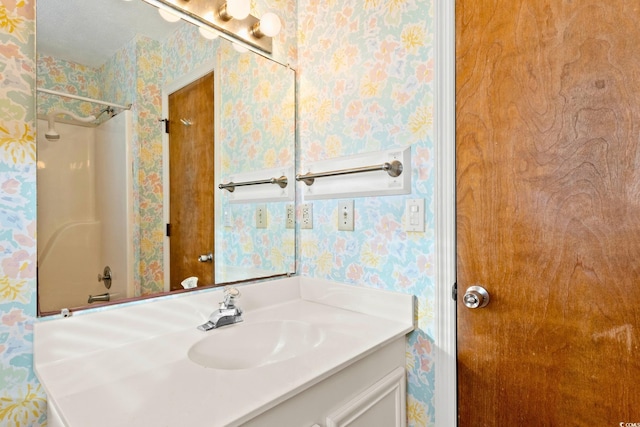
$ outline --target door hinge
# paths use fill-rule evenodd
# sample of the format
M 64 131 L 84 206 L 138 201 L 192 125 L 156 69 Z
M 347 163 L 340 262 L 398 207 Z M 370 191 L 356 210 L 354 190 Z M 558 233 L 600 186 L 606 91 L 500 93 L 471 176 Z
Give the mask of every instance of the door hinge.
M 165 128 L 165 133 L 169 134 L 169 119 L 160 119 L 157 121 L 164 122 Z
M 166 226 L 166 236 L 169 237 L 170 237 L 171 233 L 171 224 L 167 223 Z
M 452 293 L 451 295 L 453 300 L 456 301 L 457 299 L 457 283 L 454 283 L 452 287 Z

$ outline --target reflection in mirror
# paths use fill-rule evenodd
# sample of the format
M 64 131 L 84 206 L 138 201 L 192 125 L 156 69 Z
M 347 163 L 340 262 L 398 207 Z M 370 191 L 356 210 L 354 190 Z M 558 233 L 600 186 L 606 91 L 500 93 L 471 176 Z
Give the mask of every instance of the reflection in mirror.
M 39 313 L 44 314 L 125 299 L 161 294 L 177 284 L 164 282 L 171 267 L 166 254 L 172 238 L 166 238 L 167 222 L 162 213 L 170 208 L 164 191 L 170 180 L 163 168 L 169 161 L 168 151 L 163 149 L 163 122 L 170 112 L 163 110 L 163 91 L 210 63 L 215 77 L 215 127 L 214 138 L 215 149 L 214 184 L 274 170 L 285 174 L 293 171 L 295 143 L 294 102 L 294 71 L 252 52 L 238 53 L 227 40 L 203 38 L 195 27 L 180 21 L 171 25 L 160 19 L 154 8 L 142 2 L 124 2 L 120 0 L 48 0 L 37 3 L 37 87 L 109 102 L 115 106 L 38 92 L 38 293 Z M 295 272 L 294 228 L 287 228 L 287 207 L 294 202 L 293 178 L 287 188 L 274 194 L 265 188 L 214 191 L 215 246 L 212 255 L 215 285 Z M 93 42 L 89 50 L 72 44 L 73 40 Z M 203 253 L 183 253 L 183 258 L 196 259 Z M 60 138 L 46 138 L 52 127 Z M 145 26 L 128 34 L 134 23 Z M 214 284 L 209 280 L 199 280 L 198 286 Z M 119 45 L 113 45 L 117 35 L 124 35 Z M 87 123 L 76 119 L 96 116 Z M 259 212 L 263 221 L 257 222 Z
M 295 235 L 291 220 L 287 225 L 287 215 L 293 220 L 295 188 L 294 171 L 295 100 L 293 71 L 261 56 L 238 52 L 226 42 L 219 51 L 220 83 L 220 172 L 221 183 L 258 181 L 287 176 L 287 182 L 284 188 L 276 184 L 264 184 L 236 187 L 233 192 L 219 188 L 219 211 L 223 226 L 218 230 L 221 234 L 216 240 L 217 264 L 224 267 L 216 269 L 216 283 L 241 280 L 247 277 L 263 277 L 281 273 L 295 271 Z

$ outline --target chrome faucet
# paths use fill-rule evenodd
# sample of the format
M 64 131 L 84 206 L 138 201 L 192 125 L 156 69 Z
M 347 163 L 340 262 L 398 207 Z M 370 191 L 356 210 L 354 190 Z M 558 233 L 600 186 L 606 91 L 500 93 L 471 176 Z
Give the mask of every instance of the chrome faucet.
M 207 322 L 197 327 L 199 330 L 206 331 L 223 326 L 243 321 L 242 320 L 242 308 L 235 306 L 235 300 L 240 296 L 240 292 L 236 288 L 230 287 L 225 287 L 224 294 L 224 300 L 220 304 L 219 309 L 214 311 L 210 316 Z

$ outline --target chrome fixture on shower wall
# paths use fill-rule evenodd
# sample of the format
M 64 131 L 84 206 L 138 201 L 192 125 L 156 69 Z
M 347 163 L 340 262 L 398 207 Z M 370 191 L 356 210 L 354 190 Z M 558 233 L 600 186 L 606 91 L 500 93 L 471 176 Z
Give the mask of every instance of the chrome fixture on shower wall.
M 280 19 L 273 13 L 266 13 L 261 19 L 249 14 L 249 0 L 142 0 L 164 11 L 196 25 L 206 34 L 213 30 L 232 41 L 239 40 L 267 53 L 272 53 L 272 39 L 281 29 Z
M 75 120 L 85 123 L 91 122 L 96 120 L 96 116 L 92 115 L 86 117 L 82 117 L 78 116 L 72 112 L 64 109 L 60 109 L 58 110 L 54 110 L 49 112 L 47 116 L 48 124 L 48 129 L 45 133 L 45 138 L 48 140 L 56 140 L 60 139 L 60 135 L 55 129 L 55 117 L 61 115 L 66 115 L 71 117 Z
M 121 108 L 119 109 L 127 110 L 131 109 L 132 104 L 125 105 L 121 105 L 109 102 L 81 96 L 38 87 L 35 89 L 39 92 L 71 99 L 94 103 L 107 106 L 106 108 L 99 111 L 96 115 L 92 115 L 85 117 L 81 117 L 66 109 L 58 109 L 52 110 L 47 113 L 48 129 L 45 133 L 45 138 L 51 141 L 60 139 L 60 135 L 55 129 L 55 119 L 57 116 L 66 115 L 79 122 L 88 123 L 96 121 L 102 114 L 106 113 L 112 118 L 115 112 L 115 111 L 112 107 Z
M 88 299 L 88 303 L 90 304 L 96 302 L 106 302 L 110 301 L 111 296 L 109 292 L 97 295 L 89 295 Z
M 99 282 L 103 282 L 105 287 L 108 289 L 112 288 L 111 287 L 112 277 L 112 272 L 109 266 L 105 266 L 102 274 L 98 274 L 98 280 Z

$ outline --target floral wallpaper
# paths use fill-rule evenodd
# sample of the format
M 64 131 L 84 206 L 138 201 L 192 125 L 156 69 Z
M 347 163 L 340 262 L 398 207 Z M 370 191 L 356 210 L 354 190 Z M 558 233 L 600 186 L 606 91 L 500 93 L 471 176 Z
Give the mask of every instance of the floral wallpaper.
M 418 329 L 407 340 L 408 412 L 410 426 L 434 426 L 433 278 L 432 274 L 434 226 L 431 213 L 433 200 L 432 104 L 432 2 L 417 0 L 348 0 L 344 2 L 307 0 L 293 0 L 273 0 L 251 6 L 258 11 L 283 9 L 285 30 L 277 39 L 276 56 L 296 67 L 298 78 L 298 128 L 300 163 L 394 147 L 412 146 L 412 195 L 359 198 L 355 200 L 356 231 L 339 233 L 334 226 L 337 207 L 335 200 L 314 201 L 314 230 L 299 230 L 299 272 L 304 275 L 416 294 L 418 301 Z M 35 95 L 34 0 L 3 0 L 0 4 L 0 223 L 0 425 L 46 426 L 46 400 L 32 370 L 32 326 L 36 313 L 35 253 L 36 222 Z M 138 200 L 141 220 L 158 216 L 157 177 L 152 166 L 158 159 L 154 110 L 162 82 L 168 80 L 156 58 L 141 56 L 141 43 L 130 46 L 125 58 L 135 58 L 141 68 L 135 71 L 136 99 L 143 107 L 138 112 L 138 139 L 136 143 L 141 159 L 135 172 L 149 187 L 139 189 Z M 425 198 L 427 211 L 426 233 L 408 233 L 401 229 L 405 198 Z M 140 269 L 150 275 L 141 281 L 153 282 L 161 268 L 144 258 L 157 252 L 149 243 L 158 230 L 155 221 L 139 231 Z
M 234 174 L 283 167 L 293 167 L 295 160 L 295 73 L 283 65 L 252 53 L 239 53 L 228 43 L 222 43 L 218 51 L 219 79 L 221 104 L 219 108 L 220 126 L 218 134 L 220 147 L 221 167 L 221 180 L 227 183 Z M 295 271 L 295 233 L 293 229 L 286 229 L 286 204 L 291 202 L 267 202 L 267 229 L 257 229 L 255 223 L 256 203 L 229 203 L 229 193 L 222 192 L 220 211 L 230 216 L 233 225 L 222 229 L 216 236 L 217 265 L 261 270 L 265 275 L 280 274 Z
M 163 44 L 163 83 L 166 84 L 170 83 L 200 66 L 214 60 L 221 41 L 220 38 L 209 40 L 202 37 L 193 25 L 184 24 L 177 27 L 171 36 L 166 39 Z
M 135 64 L 132 73 L 135 77 L 133 81 L 135 94 L 133 111 L 136 124 L 134 135 L 134 158 L 138 160 L 134 165 L 134 175 L 138 177 L 138 193 L 134 205 L 135 223 L 139 228 L 138 233 L 134 234 L 134 242 L 138 242 L 140 250 L 139 263 L 140 283 L 139 294 L 144 295 L 164 291 L 164 284 L 162 254 L 165 225 L 161 214 L 163 201 L 162 188 L 162 123 L 158 121 L 161 116 L 161 91 L 163 79 L 163 60 L 161 43 L 144 37 L 137 37 L 134 48 Z
M 368 197 L 354 199 L 355 228 L 353 232 L 337 231 L 337 200 L 313 201 L 313 230 L 300 230 L 299 271 L 303 275 L 414 294 L 418 301 L 418 330 L 409 336 L 407 347 L 408 393 L 408 424 L 413 427 L 431 426 L 435 424 L 434 391 L 433 311 L 434 289 L 432 265 L 434 254 L 433 192 L 434 186 L 432 144 L 432 86 L 433 66 L 432 55 L 433 17 L 432 2 L 424 0 L 356 0 L 320 2 L 316 0 L 299 0 L 298 5 L 298 59 L 299 87 L 298 126 L 300 150 L 300 171 L 307 162 L 410 145 L 412 153 L 412 193 L 407 196 Z M 406 198 L 425 198 L 426 233 L 404 232 L 402 223 Z
M 37 86 L 43 88 L 86 97 L 102 99 L 100 77 L 94 68 L 39 54 L 37 60 Z M 80 116 L 86 116 L 97 113 L 101 107 L 93 103 L 63 98 L 45 93 L 37 92 L 37 113 L 40 118 L 44 118 L 50 111 L 62 109 L 68 110 Z
M 162 217 L 157 215 L 157 210 L 162 210 L 161 175 L 162 162 L 161 130 L 156 120 L 161 114 L 160 90 L 162 74 L 155 71 L 162 67 L 161 47 L 159 42 L 143 37 L 136 37 L 113 55 L 107 62 L 97 69 L 40 54 L 37 63 L 37 80 L 40 87 L 112 102 L 123 105 L 132 104 L 134 128 L 132 146 L 134 162 L 134 214 L 134 255 L 135 259 L 134 288 L 138 296 L 163 290 L 162 261 L 162 233 L 156 231 L 163 229 Z M 37 102 L 38 116 L 42 117 L 54 108 L 64 108 L 83 116 L 96 113 L 103 107 L 96 104 L 68 99 L 39 92 Z M 146 217 L 144 223 L 139 220 L 140 216 Z
M 46 422 L 46 402 L 43 390 L 32 371 L 33 323 L 36 313 L 36 188 L 35 104 L 33 90 L 35 83 L 34 3 L 26 0 L 3 0 L 0 4 L 0 277 L 0 385 L 0 425 L 20 427 L 27 426 L 44 426 Z
M 138 36 L 120 50 L 105 64 L 97 69 L 42 55 L 38 58 L 38 86 L 122 104 L 133 104 L 134 126 L 133 156 L 137 160 L 134 165 L 134 207 L 136 228 L 134 233 L 135 259 L 136 264 L 135 287 L 137 296 L 160 292 L 164 290 L 163 242 L 165 225 L 161 214 L 163 205 L 162 180 L 162 125 L 157 121 L 161 116 L 161 98 L 162 88 L 169 83 L 204 64 L 216 59 L 216 53 L 221 43 L 220 39 L 208 40 L 201 37 L 194 26 L 186 24 L 176 24 L 176 30 L 161 42 Z M 45 115 L 52 108 L 65 108 L 80 115 L 96 113 L 96 104 L 65 99 L 42 93 L 38 93 L 38 115 Z M 284 24 L 288 15 L 294 15 L 295 1 L 277 1 L 275 7 L 283 6 L 282 20 Z M 293 154 L 279 147 L 276 158 L 267 151 L 265 164 L 273 163 Z M 278 38 L 287 42 L 295 42 L 293 26 L 287 23 Z M 276 136 L 288 131 L 281 122 L 274 121 L 267 133 Z M 276 87 L 262 84 L 261 89 L 253 94 L 263 101 Z M 274 56 L 295 53 L 295 49 L 285 48 L 283 44 L 276 42 Z M 271 72 L 274 63 L 262 58 L 260 66 Z M 260 5 L 253 4 L 254 14 L 259 7 L 268 12 L 274 8 L 265 3 Z M 261 153 L 254 152 L 251 158 L 262 161 Z M 282 105 L 292 112 L 295 104 Z M 280 234 L 272 230 L 273 237 Z M 228 50 L 231 44 L 224 42 Z M 268 122 L 263 117 L 261 123 Z M 280 257 L 273 256 L 274 261 Z M 286 52 L 279 54 L 280 49 Z

